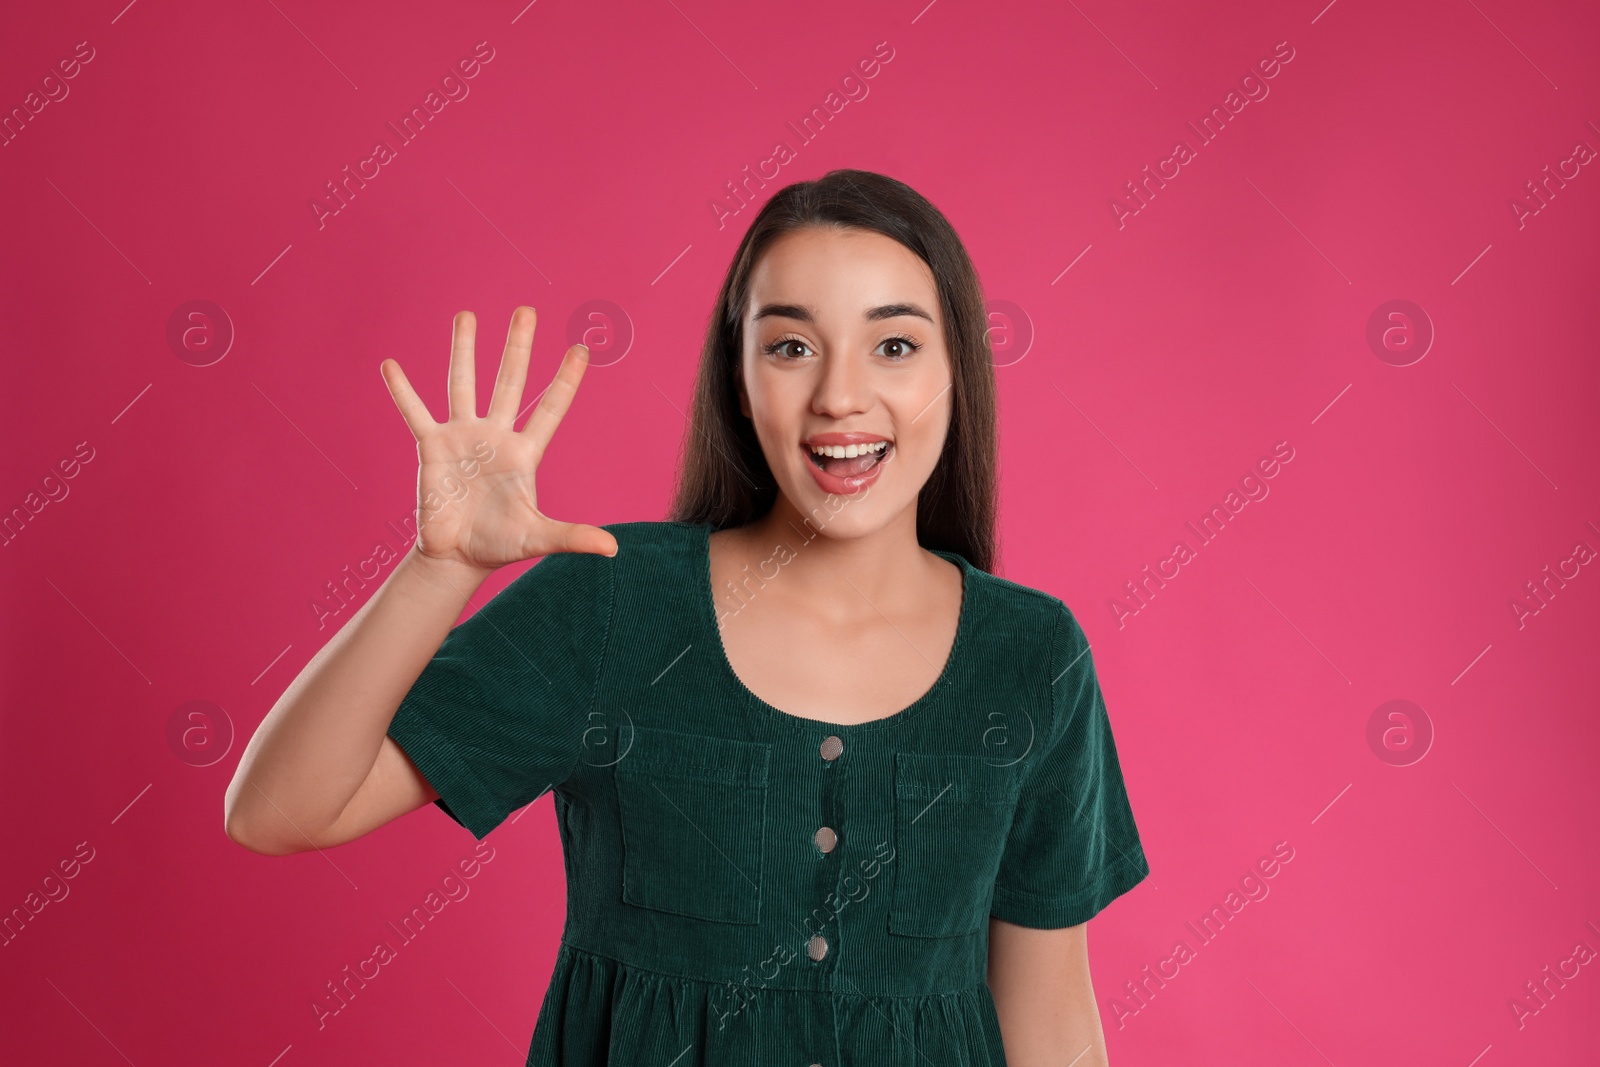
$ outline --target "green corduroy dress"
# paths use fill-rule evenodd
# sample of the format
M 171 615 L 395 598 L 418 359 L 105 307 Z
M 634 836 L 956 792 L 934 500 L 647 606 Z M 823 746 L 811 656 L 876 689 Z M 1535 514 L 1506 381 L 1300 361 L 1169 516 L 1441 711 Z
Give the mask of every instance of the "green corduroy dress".
M 1067 928 L 1089 919 L 1149 874 L 1084 631 L 1060 599 L 985 572 L 952 551 L 939 554 L 962 568 L 964 591 L 956 640 L 938 681 L 916 702 L 889 717 L 850 726 L 800 718 L 763 702 L 736 677 L 721 643 L 709 567 L 710 523 L 628 522 L 603 526 L 618 540 L 619 555 L 555 554 L 539 560 L 451 633 L 404 698 L 388 730 L 440 796 L 437 806 L 480 840 L 515 811 L 553 789 L 568 882 L 565 927 L 526 1063 L 540 1067 L 927 1067 L 1001 1067 L 1006 1061 L 986 974 L 989 916 L 1035 928 Z M 781 574 L 782 553 L 745 583 L 746 598 Z

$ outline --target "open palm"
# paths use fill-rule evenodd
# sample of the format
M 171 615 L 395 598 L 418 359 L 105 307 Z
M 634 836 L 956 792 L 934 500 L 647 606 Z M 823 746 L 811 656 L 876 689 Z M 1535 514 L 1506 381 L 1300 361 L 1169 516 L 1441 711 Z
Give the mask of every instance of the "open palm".
M 616 539 L 597 526 L 554 520 L 538 510 L 535 472 L 554 433 L 568 409 L 587 366 L 588 350 L 579 344 L 568 349 L 555 376 L 521 430 L 512 427 L 522 400 L 536 321 L 535 310 L 526 306 L 515 309 L 487 415 L 477 417 L 475 385 L 475 314 L 466 310 L 455 315 L 449 374 L 449 414 L 446 423 L 436 423 L 394 359 L 384 359 L 380 368 L 393 398 L 418 443 L 418 548 L 424 555 L 485 570 L 556 552 L 616 553 Z

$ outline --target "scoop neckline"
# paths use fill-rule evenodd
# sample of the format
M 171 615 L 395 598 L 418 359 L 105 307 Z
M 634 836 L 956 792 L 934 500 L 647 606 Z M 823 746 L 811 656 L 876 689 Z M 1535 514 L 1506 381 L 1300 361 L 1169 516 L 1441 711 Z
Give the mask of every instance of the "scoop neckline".
M 961 572 L 962 594 L 955 638 L 939 675 L 928 689 L 909 705 L 889 715 L 859 723 L 841 723 L 799 716 L 782 710 L 762 699 L 742 681 L 732 666 L 718 626 L 710 562 L 710 535 L 717 529 L 712 522 L 700 522 L 697 549 L 698 594 L 696 598 L 705 625 L 709 626 L 717 660 L 728 681 L 743 695 L 745 700 L 770 717 L 786 722 L 793 728 L 820 728 L 835 733 L 860 733 L 892 727 L 905 721 L 941 696 L 954 677 L 966 645 L 973 612 L 972 601 L 976 590 L 975 569 L 967 559 L 958 553 L 940 549 L 928 549 L 957 565 Z

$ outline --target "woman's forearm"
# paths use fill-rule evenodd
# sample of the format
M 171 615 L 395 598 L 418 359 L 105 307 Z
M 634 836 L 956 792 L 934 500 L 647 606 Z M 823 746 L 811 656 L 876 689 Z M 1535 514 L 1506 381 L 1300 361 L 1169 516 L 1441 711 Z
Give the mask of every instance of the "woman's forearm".
M 260 852 L 304 851 L 334 824 L 371 771 L 392 718 L 407 691 L 442 644 L 469 599 L 492 571 L 423 556 L 414 543 L 374 594 L 302 669 L 258 727 L 244 752 L 225 796 L 225 825 L 229 837 Z

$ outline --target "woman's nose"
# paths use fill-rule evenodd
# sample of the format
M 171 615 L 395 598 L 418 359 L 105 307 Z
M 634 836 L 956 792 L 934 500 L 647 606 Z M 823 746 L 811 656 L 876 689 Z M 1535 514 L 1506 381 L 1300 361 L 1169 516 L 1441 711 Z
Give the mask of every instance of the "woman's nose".
M 865 409 L 865 395 L 869 388 L 861 361 L 850 357 L 830 354 L 822 358 L 813 399 L 814 413 L 842 418 Z

